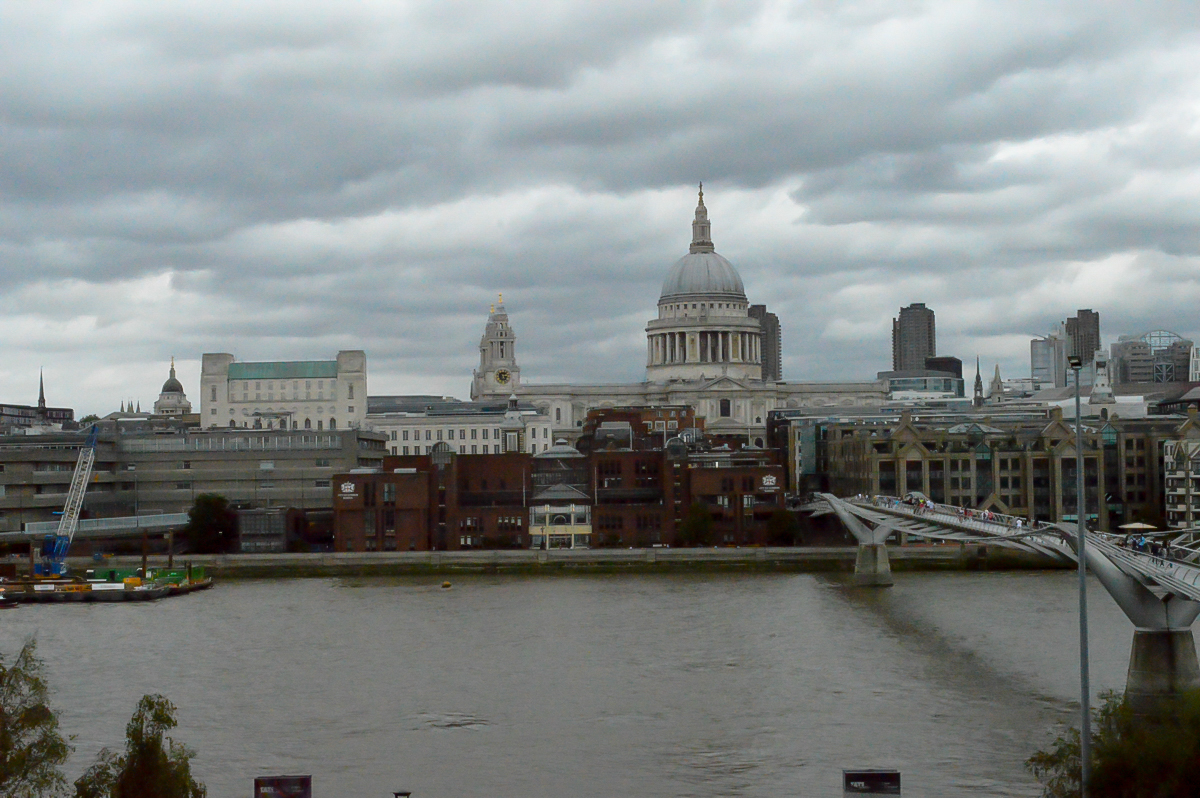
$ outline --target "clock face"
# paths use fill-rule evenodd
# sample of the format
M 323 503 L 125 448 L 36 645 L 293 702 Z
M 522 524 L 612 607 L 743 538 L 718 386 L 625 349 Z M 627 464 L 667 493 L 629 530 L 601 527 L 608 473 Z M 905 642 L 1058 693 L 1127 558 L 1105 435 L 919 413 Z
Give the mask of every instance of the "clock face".
M 494 377 L 499 384 L 507 384 L 510 379 L 510 372 L 506 369 L 498 369 Z

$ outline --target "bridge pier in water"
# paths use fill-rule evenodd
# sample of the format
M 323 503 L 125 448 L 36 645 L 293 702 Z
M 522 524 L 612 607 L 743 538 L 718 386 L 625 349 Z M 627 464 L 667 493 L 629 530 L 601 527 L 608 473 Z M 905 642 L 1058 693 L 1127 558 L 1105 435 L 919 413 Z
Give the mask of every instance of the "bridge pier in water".
M 854 574 L 854 584 L 860 586 L 889 587 L 894 584 L 884 540 L 894 531 L 889 525 L 881 524 L 872 529 L 847 509 L 842 502 L 827 494 L 820 494 L 828 499 L 832 499 L 829 504 L 845 527 L 855 538 L 859 544 L 856 558 Z
M 1139 580 L 1128 574 L 1090 542 L 1087 548 L 1087 566 L 1135 626 L 1128 671 L 1125 696 L 1136 714 L 1144 714 L 1163 701 L 1178 695 L 1185 690 L 1200 689 L 1200 667 L 1191 626 L 1200 613 L 1200 603 L 1171 593 L 1160 597 Z M 1068 544 L 1076 548 L 1075 540 L 1068 537 Z
M 1186 690 L 1200 689 L 1200 669 L 1193 634 L 1190 629 L 1145 630 L 1136 629 L 1134 635 L 1126 686 L 1126 698 L 1135 712 L 1140 714 L 1151 710 L 1164 699 L 1175 696 Z
M 857 552 L 854 574 L 854 584 L 860 586 L 888 587 L 894 584 L 890 568 L 886 546 L 882 543 L 874 544 L 866 544 L 860 543 Z

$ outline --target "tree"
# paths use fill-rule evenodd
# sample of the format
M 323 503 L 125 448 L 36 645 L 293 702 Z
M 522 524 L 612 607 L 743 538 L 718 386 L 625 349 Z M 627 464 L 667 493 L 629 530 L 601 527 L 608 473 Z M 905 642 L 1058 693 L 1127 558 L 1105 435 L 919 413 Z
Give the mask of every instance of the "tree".
M 1092 739 L 1092 763 L 1089 793 L 1093 798 L 1189 798 L 1196 794 L 1196 785 L 1200 783 L 1200 692 L 1194 691 L 1170 700 L 1166 700 L 1147 713 L 1136 714 L 1121 696 L 1113 692 L 1106 693 L 1096 714 Z M 1069 727 L 1048 749 L 1035 753 L 1025 764 L 1043 784 L 1045 798 L 1066 798 L 1080 795 L 1081 774 L 1080 731 Z
M 800 525 L 793 513 L 784 509 L 776 509 L 767 521 L 767 537 L 770 546 L 791 546 L 796 544 L 800 529 Z
M 236 512 L 230 507 L 227 499 L 219 494 L 205 493 L 197 496 L 192 507 L 189 511 L 189 520 L 185 532 L 192 550 L 197 553 L 226 553 L 234 550 L 237 544 L 238 520 Z
M 126 729 L 125 755 L 118 756 L 104 748 L 98 755 L 97 760 L 75 784 L 77 798 L 144 798 L 149 795 L 158 798 L 205 798 L 206 787 L 192 778 L 189 761 L 195 752 L 167 736 L 166 732 L 176 727 L 175 706 L 163 696 L 155 694 L 142 697 Z
M 88 414 L 79 419 L 78 423 L 81 427 L 85 427 L 95 422 L 99 421 L 99 416 L 95 414 Z
M 693 503 L 688 509 L 687 513 L 680 526 L 679 533 L 684 545 L 699 546 L 709 545 L 711 539 L 713 527 L 713 521 L 711 513 L 706 506 L 701 503 Z
M 0 655 L 0 794 L 6 798 L 28 798 L 57 793 L 66 788 L 66 781 L 60 768 L 72 751 L 69 741 L 60 734 L 58 715 L 48 704 L 49 691 L 43 676 L 45 666 L 36 655 L 36 641 L 32 637 L 24 645 L 12 665 L 6 668 Z

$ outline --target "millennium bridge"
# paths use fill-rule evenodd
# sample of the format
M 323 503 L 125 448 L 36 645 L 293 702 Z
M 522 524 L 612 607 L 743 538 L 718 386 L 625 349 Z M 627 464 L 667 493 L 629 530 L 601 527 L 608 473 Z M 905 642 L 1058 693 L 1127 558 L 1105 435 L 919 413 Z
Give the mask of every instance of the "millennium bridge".
M 1124 535 L 1085 531 L 1085 561 L 1088 568 L 1135 626 L 1125 695 L 1136 706 L 1143 706 L 1182 690 L 1200 688 L 1200 670 L 1191 625 L 1200 613 L 1200 527 L 1155 534 L 1165 542 L 1169 556 L 1122 546 Z M 862 586 L 888 586 L 893 584 L 885 541 L 894 534 L 936 541 L 983 544 L 1028 552 L 1066 563 L 1078 563 L 1078 530 L 1070 524 L 1031 523 L 1019 518 L 928 502 L 909 503 L 894 497 L 862 496 L 845 499 L 818 493 L 805 508 L 815 514 L 834 513 L 859 544 L 853 581 Z

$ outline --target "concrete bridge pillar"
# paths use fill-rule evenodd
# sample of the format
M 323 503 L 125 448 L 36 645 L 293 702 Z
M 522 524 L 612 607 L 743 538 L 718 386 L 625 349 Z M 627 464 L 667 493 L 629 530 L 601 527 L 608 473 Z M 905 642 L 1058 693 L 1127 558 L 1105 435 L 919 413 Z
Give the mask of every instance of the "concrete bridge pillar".
M 871 529 L 851 512 L 848 503 L 829 494 L 818 494 L 826 500 L 847 529 L 859 543 L 858 547 L 854 575 L 854 584 L 862 586 L 874 586 L 885 587 L 894 585 L 886 548 L 884 542 L 892 530 L 887 526 L 880 524 Z
M 1125 695 L 1135 713 L 1143 714 L 1152 710 L 1163 701 L 1171 698 L 1186 690 L 1200 689 L 1200 669 L 1193 634 L 1190 629 L 1136 629 L 1134 635 Z
M 1181 691 L 1200 688 L 1200 670 L 1191 625 L 1200 614 L 1200 603 L 1172 595 L 1159 596 L 1123 570 L 1091 544 L 1086 549 L 1088 570 L 1097 578 L 1135 626 L 1126 687 L 1126 697 L 1135 713 L 1144 714 L 1158 703 L 1178 695 Z M 1077 542 L 1074 537 L 1066 537 L 1068 544 L 1077 551 Z
M 854 583 L 859 586 L 872 586 L 885 587 L 894 585 L 886 547 L 883 543 L 872 543 L 858 545 L 854 576 Z

